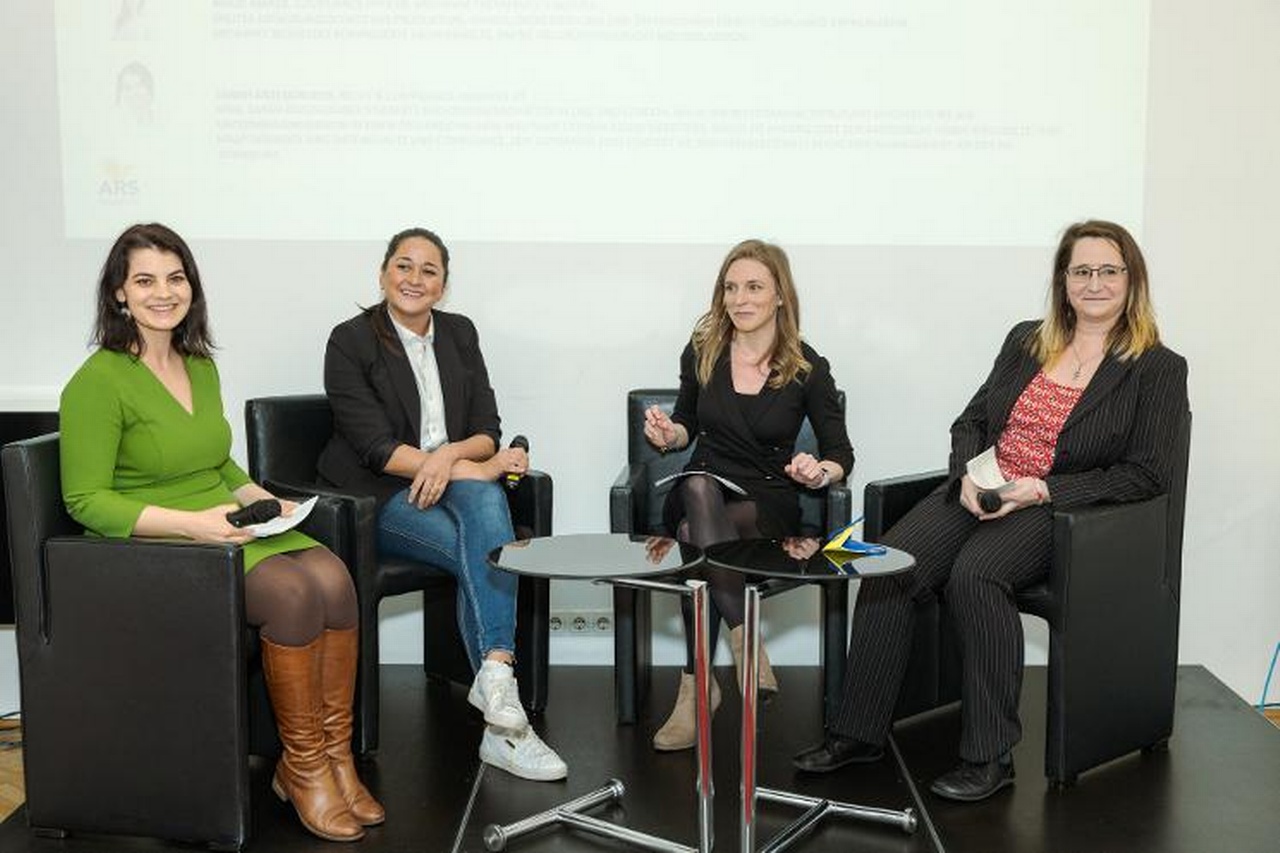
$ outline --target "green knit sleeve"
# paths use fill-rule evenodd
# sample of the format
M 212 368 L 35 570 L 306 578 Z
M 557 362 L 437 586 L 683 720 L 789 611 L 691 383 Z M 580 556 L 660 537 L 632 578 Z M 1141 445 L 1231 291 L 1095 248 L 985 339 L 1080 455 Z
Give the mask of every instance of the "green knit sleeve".
M 114 490 L 114 477 L 124 419 L 123 410 L 116 379 L 102 362 L 90 358 L 73 377 L 62 392 L 59 413 L 62 493 L 69 515 L 89 531 L 108 537 L 129 537 L 145 505 Z

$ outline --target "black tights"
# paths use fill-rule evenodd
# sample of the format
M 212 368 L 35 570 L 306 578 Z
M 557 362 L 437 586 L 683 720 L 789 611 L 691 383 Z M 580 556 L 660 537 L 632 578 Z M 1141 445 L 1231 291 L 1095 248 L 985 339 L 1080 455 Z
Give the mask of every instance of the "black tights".
M 358 610 L 354 587 L 346 565 L 325 547 L 313 547 L 305 550 L 273 555 L 261 561 L 245 577 L 246 616 L 249 624 L 258 627 L 262 637 L 278 645 L 305 646 L 317 638 L 326 629 L 350 629 L 358 625 Z
M 726 501 L 721 487 L 712 477 L 692 476 L 683 479 L 680 488 L 684 513 L 677 530 L 677 539 L 703 548 L 714 543 L 759 536 L 756 503 L 752 501 Z M 741 574 L 730 570 L 704 567 L 693 574 L 707 582 L 711 597 L 709 644 L 713 654 L 717 642 L 720 618 L 724 620 L 732 630 L 744 622 L 745 580 Z M 686 648 L 685 672 L 692 673 L 694 666 L 694 638 L 692 602 L 687 596 L 681 596 L 681 606 Z

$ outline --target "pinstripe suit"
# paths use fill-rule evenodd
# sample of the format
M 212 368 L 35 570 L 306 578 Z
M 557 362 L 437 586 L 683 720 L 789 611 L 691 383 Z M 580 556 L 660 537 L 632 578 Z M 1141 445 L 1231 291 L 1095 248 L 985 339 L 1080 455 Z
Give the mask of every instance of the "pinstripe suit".
M 913 554 L 918 562 L 914 573 L 862 583 L 854 615 L 844 696 L 830 729 L 836 734 L 880 745 L 886 739 L 909 656 L 917 602 L 942 594 L 957 628 L 963 669 L 961 759 L 988 762 L 1006 753 L 1021 737 L 1017 708 L 1023 668 L 1023 639 L 1014 592 L 1044 578 L 1050 564 L 1053 508 L 1142 500 L 1167 491 L 1173 462 L 1170 456 L 1180 418 L 1188 409 L 1185 359 L 1161 345 L 1128 362 L 1106 355 L 1066 421 L 1056 443 L 1054 461 L 1046 478 L 1053 504 L 1023 508 L 995 521 L 980 522 L 957 502 L 966 461 L 997 442 L 1016 400 L 1041 367 L 1025 348 L 1039 321 L 1026 321 L 1010 331 L 988 377 L 953 425 L 948 480 L 907 514 L 883 538 L 884 543 Z

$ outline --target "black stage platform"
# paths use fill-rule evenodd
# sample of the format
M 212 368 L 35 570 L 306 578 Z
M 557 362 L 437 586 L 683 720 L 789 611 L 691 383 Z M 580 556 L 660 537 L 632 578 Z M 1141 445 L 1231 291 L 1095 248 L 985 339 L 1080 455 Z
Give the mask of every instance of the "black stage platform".
M 1176 730 L 1168 752 L 1123 759 L 1081 776 L 1077 787 L 1050 791 L 1043 777 L 1044 669 L 1028 669 L 1022 703 L 1026 734 L 1015 754 L 1018 783 L 985 803 L 960 806 L 929 796 L 926 784 L 953 762 L 959 710 L 945 708 L 899 726 L 896 739 L 907 774 L 900 774 L 892 756 L 877 765 L 848 768 L 826 777 L 806 777 L 791 770 L 789 755 L 816 739 L 819 716 L 817 668 L 779 668 L 782 694 L 761 713 L 760 785 L 892 809 L 915 805 L 924 818 L 917 833 L 830 819 L 795 849 L 805 851 L 992 853 L 1208 853 L 1215 850 L 1248 853 L 1280 850 L 1280 729 L 1275 728 L 1200 666 L 1180 668 Z M 358 843 L 345 846 L 313 839 L 268 791 L 269 766 L 255 770 L 254 835 L 247 853 L 350 850 L 365 853 L 481 853 L 481 829 L 490 822 L 506 823 L 588 792 L 617 777 L 627 786 L 621 805 L 597 808 L 591 814 L 696 847 L 693 753 L 657 754 L 648 739 L 673 697 L 676 675 L 670 668 L 656 671 L 648 718 L 635 727 L 617 727 L 613 721 L 611 670 L 601 667 L 554 667 L 550 707 L 537 727 L 570 764 L 568 781 L 534 784 L 479 765 L 476 754 L 482 724 L 460 688 L 428 683 L 416 666 L 383 666 L 383 750 L 364 767 L 365 779 L 387 807 L 388 822 Z M 727 700 L 715 719 L 716 851 L 738 850 L 738 713 L 731 669 L 717 672 Z M 18 853 L 118 853 L 197 849 L 150 840 L 79 836 L 60 841 L 32 837 L 21 809 L 0 827 L 0 852 Z M 627 850 L 620 842 L 553 828 L 511 842 L 513 853 L 579 853 Z M 761 803 L 758 844 L 797 815 L 793 809 Z

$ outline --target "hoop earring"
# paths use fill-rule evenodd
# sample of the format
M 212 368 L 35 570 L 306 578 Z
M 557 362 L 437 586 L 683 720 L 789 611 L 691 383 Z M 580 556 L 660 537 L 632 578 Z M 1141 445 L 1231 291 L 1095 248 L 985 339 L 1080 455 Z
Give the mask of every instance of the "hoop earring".
M 119 315 L 125 319 L 125 320 L 130 321 L 133 319 L 125 301 L 121 301 L 117 303 Z

